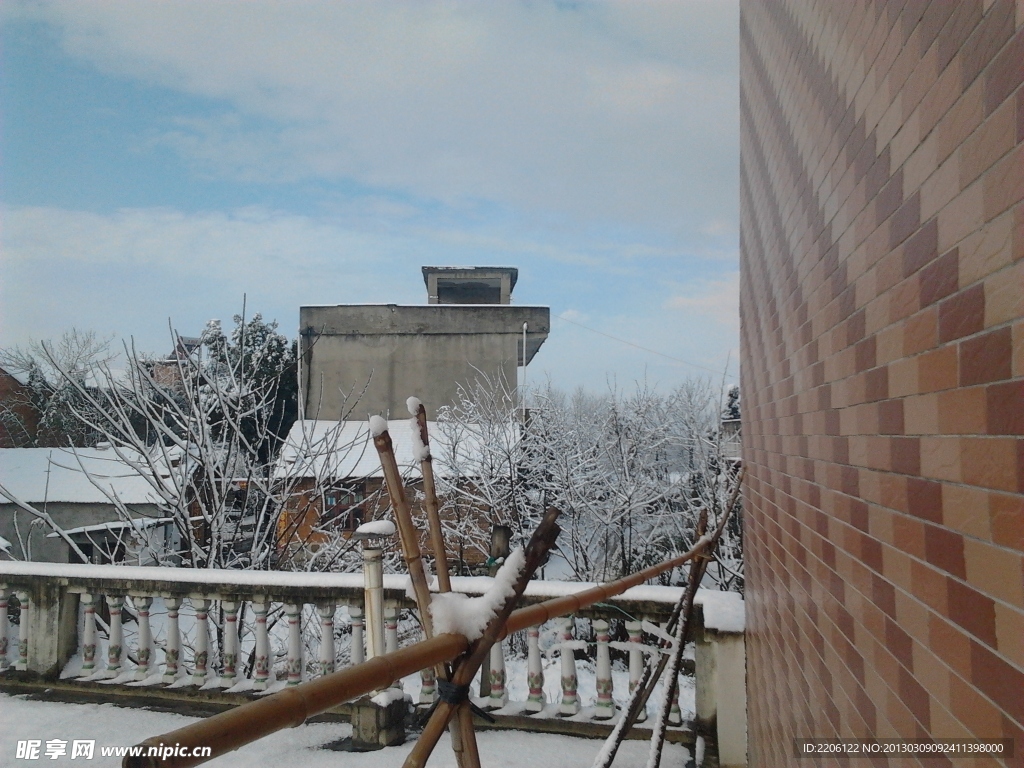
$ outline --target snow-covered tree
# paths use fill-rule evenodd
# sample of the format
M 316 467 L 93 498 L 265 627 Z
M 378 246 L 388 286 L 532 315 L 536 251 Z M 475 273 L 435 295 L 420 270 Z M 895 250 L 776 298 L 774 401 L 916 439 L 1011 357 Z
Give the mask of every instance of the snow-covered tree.
M 196 344 L 186 344 L 173 333 L 175 353 L 166 359 L 154 360 L 125 345 L 124 372 L 114 372 L 104 360 L 90 368 L 87 379 L 98 383 L 94 387 L 62 358 L 42 348 L 46 360 L 72 394 L 67 408 L 88 433 L 109 444 L 119 461 L 135 470 L 152 488 L 162 517 L 170 518 L 180 545 L 174 551 L 157 553 L 158 561 L 201 568 L 269 568 L 310 567 L 301 547 L 279 547 L 281 516 L 286 504 L 315 504 L 327 482 L 328 462 L 322 476 L 302 477 L 274 471 L 279 452 L 295 416 L 294 346 L 258 315 L 248 320 L 236 315 L 233 329 L 227 334 L 216 320 L 209 323 Z M 316 441 L 297 438 L 309 461 L 317 450 L 344 451 L 330 435 L 319 434 Z M 121 519 L 130 520 L 138 515 L 113 494 L 106 493 Z M 319 550 L 330 537 L 318 536 Z
M 92 373 L 96 368 L 110 364 L 117 356 L 111 349 L 111 339 L 99 338 L 95 332 L 72 330 L 53 340 L 31 342 L 25 345 L 0 350 L 0 366 L 19 377 L 25 384 L 24 394 L 0 405 L 0 416 L 9 434 L 17 438 L 20 447 L 49 447 L 84 446 L 93 444 L 98 437 L 75 413 L 89 408 L 79 391 L 86 388 L 97 398 L 103 398 Z M 26 412 L 33 412 L 37 417 L 34 428 L 29 428 L 25 418 Z
M 712 525 L 719 519 L 736 478 L 735 465 L 724 453 L 720 420 L 723 399 L 708 382 L 690 381 L 666 396 L 638 384 L 632 393 L 612 391 L 600 397 L 578 391 L 569 396 L 550 385 L 530 394 L 525 414 L 516 395 L 500 382 L 484 380 L 464 390 L 455 406 L 440 410 L 438 420 L 448 454 L 440 459 L 458 470 L 444 487 L 450 539 L 485 551 L 491 525 L 503 524 L 521 532 L 550 504 L 562 510 L 558 552 L 577 579 L 610 580 L 685 551 L 693 544 L 695 525 L 702 509 L 707 509 Z M 710 578 L 726 588 L 742 588 L 740 527 L 731 525 L 722 547 L 723 563 L 709 570 Z

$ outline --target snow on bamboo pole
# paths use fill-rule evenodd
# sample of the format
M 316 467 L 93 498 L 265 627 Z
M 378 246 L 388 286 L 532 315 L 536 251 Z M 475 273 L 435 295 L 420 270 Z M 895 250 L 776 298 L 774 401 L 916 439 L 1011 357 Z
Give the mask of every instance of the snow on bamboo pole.
M 431 544 L 435 559 L 435 570 L 437 574 L 439 591 L 443 593 L 452 591 L 445 543 L 439 515 L 439 506 L 436 491 L 428 433 L 425 407 L 418 398 L 410 397 L 407 401 L 407 407 L 413 418 L 412 427 L 423 479 L 424 503 L 426 508 Z

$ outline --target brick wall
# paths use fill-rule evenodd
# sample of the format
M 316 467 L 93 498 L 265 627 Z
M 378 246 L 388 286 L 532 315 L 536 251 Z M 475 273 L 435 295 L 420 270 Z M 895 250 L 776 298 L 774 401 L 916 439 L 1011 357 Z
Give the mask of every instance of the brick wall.
M 1024 398 L 1024 3 L 1011 0 L 903 1 L 744 0 L 741 15 L 742 378 L 745 422 L 749 725 L 751 766 L 792 765 L 794 737 L 1014 737 L 1018 758 L 1005 764 L 1024 765 Z

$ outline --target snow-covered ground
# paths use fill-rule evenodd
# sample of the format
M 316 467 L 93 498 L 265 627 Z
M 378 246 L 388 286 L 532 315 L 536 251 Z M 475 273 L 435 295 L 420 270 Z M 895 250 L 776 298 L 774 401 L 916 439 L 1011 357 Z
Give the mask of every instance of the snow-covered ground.
M 100 756 L 102 746 L 129 746 L 151 736 L 172 731 L 197 720 L 191 717 L 116 707 L 110 704 L 70 704 L 35 701 L 0 694 L 0 766 L 58 765 L 119 766 L 122 758 Z M 309 724 L 281 731 L 209 763 L 215 768 L 248 768 L 253 765 L 310 768 L 380 768 L 400 766 L 415 740 L 410 736 L 405 745 L 368 753 L 344 754 L 323 747 L 351 735 L 348 724 Z M 603 742 L 562 736 L 516 732 L 483 731 L 477 735 L 484 768 L 589 768 Z M 624 743 L 615 762 L 616 768 L 639 768 L 647 763 L 648 742 L 636 741 Z M 429 764 L 437 768 L 454 768 L 455 764 L 446 734 L 438 746 Z M 676 767 L 685 765 L 690 757 L 686 748 L 667 743 L 662 765 Z M 95 740 L 95 751 L 92 760 L 69 757 L 73 740 Z M 18 741 L 40 740 L 39 759 L 17 759 Z M 67 754 L 52 760 L 46 756 L 46 743 L 52 739 L 67 742 Z

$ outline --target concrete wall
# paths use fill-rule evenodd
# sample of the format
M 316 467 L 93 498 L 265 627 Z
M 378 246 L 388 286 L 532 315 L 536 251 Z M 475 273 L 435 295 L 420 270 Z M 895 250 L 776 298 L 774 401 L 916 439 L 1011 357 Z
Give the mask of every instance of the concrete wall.
M 10 504 L 0 504 L 0 535 L 12 543 L 12 552 L 18 560 L 23 558 L 15 525 L 31 548 L 32 561 L 69 563 L 70 549 L 63 539 L 46 537 L 53 530 L 45 525 L 30 525 L 36 517 Z M 54 522 L 65 530 L 79 527 L 119 521 L 120 517 L 111 504 L 85 503 L 49 502 L 44 509 L 53 518 Z M 151 505 L 133 505 L 139 516 L 158 517 L 157 508 Z M 39 504 L 35 507 L 42 511 L 43 505 Z
M 482 371 L 491 376 L 503 375 L 513 388 L 517 381 L 516 366 L 521 361 L 522 325 L 528 323 L 526 360 L 527 364 L 548 335 L 549 308 L 490 305 L 441 305 L 419 306 L 376 305 L 346 305 L 331 307 L 301 307 L 302 351 L 301 384 L 305 399 L 305 417 L 327 419 L 364 419 L 369 414 L 390 414 L 398 419 L 406 416 L 405 399 L 414 394 L 426 405 L 428 418 L 433 419 L 439 406 L 454 402 L 458 384 L 472 384 Z M 366 390 L 357 404 L 352 402 L 366 386 Z M 344 395 L 354 393 L 346 405 Z
M 794 765 L 793 737 L 1011 737 L 1024 750 L 1024 305 L 1024 4 L 1010 0 L 857 0 L 749 0 L 741 5 L 741 290 L 744 459 L 746 463 L 747 646 L 751 765 Z M 899 765 L 919 765 L 908 755 Z

